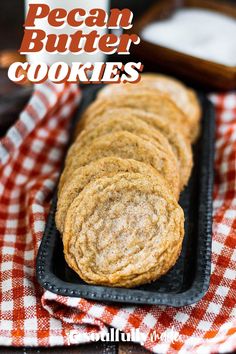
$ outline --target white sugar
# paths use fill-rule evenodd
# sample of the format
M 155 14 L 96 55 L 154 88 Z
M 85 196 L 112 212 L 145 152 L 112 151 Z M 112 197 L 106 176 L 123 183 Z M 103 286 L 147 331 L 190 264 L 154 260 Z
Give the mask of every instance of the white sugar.
M 236 23 L 235 19 L 217 12 L 192 8 L 193 9 L 182 9 L 177 11 L 173 16 L 166 20 L 152 23 L 143 29 L 141 36 L 147 41 L 184 53 L 200 58 L 225 65 L 230 66 L 236 66 Z

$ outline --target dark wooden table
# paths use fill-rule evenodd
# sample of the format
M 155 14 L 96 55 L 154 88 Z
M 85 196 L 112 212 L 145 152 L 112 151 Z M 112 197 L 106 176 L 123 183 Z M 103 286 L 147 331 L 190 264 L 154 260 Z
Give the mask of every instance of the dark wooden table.
M 84 354 L 149 354 L 150 352 L 144 349 L 140 346 L 136 344 L 129 343 L 120 344 L 122 343 L 103 343 L 99 342 L 95 344 L 86 344 L 78 346 L 64 347 L 42 348 L 20 348 L 4 347 L 0 347 L 0 352 L 3 354 L 49 354 L 53 353 L 60 354 L 77 354 L 75 353 Z

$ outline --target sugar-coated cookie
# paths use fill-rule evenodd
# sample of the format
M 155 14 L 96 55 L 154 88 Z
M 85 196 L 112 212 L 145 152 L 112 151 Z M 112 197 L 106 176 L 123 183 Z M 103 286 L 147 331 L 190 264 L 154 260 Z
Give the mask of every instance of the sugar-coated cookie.
M 107 85 L 99 91 L 96 100 L 86 108 L 75 130 L 74 139 L 68 151 L 63 172 L 59 180 L 57 209 L 55 219 L 56 225 L 62 236 L 65 259 L 69 266 L 87 283 L 115 287 L 133 287 L 154 281 L 166 273 L 176 263 L 181 251 L 184 234 L 184 213 L 178 202 L 180 193 L 188 183 L 193 165 L 193 158 L 191 145 L 199 137 L 201 109 L 196 93 L 174 78 L 154 73 L 143 74 L 140 82 L 135 84 Z
M 67 263 L 87 283 L 116 287 L 132 287 L 153 281 L 157 279 L 168 271 L 175 263 L 181 252 L 184 229 L 184 216 L 181 208 L 162 182 L 162 178 L 158 179 L 133 173 L 126 173 L 98 179 L 88 184 L 78 196 L 74 199 L 67 212 L 63 237 L 64 252 Z
M 81 130 L 85 128 L 86 124 L 89 124 L 92 120 L 96 120 L 98 116 L 104 114 L 108 110 L 112 108 L 130 108 L 143 110 L 143 111 L 156 114 L 162 116 L 165 121 L 169 124 L 174 124 L 179 127 L 184 135 L 190 138 L 192 134 L 192 126 L 188 124 L 188 120 L 186 116 L 169 97 L 168 95 L 159 91 L 151 90 L 140 90 L 114 96 L 103 98 L 98 99 L 92 103 L 84 113 L 81 118 L 76 130 L 77 135 Z
M 101 158 L 106 157 L 114 156 L 126 159 L 133 159 L 150 165 L 158 171 L 166 180 L 174 196 L 178 199 L 180 191 L 179 186 L 179 170 L 177 160 L 172 152 L 173 151 L 165 151 L 159 148 L 159 146 L 153 141 L 148 141 L 133 134 L 125 131 L 105 135 L 96 139 L 87 147 L 78 152 L 74 159 L 71 159 L 69 164 L 66 164 L 65 168 L 61 177 L 59 186 L 61 190 L 66 180 L 71 178 L 71 174 L 79 167 L 81 167 Z
M 107 134 L 124 131 L 127 131 L 140 137 L 145 140 L 155 142 L 158 146 L 159 149 L 169 153 L 173 155 L 171 147 L 166 137 L 158 130 L 147 124 L 144 120 L 138 119 L 138 117 L 130 111 L 123 109 L 114 111 L 111 112 L 109 111 L 104 114 L 107 118 L 106 121 L 102 120 L 101 124 L 93 125 L 90 127 L 85 128 L 77 138 L 72 147 L 69 151 L 67 157 L 67 162 L 74 158 L 79 151 L 85 147 L 91 144 L 94 139 L 101 137 Z
M 56 224 L 59 231 L 63 233 L 66 214 L 70 205 L 73 201 L 90 182 L 102 177 L 111 176 L 118 174 L 116 173 L 127 172 L 139 173 L 144 176 L 148 176 L 150 175 L 154 177 L 157 176 L 160 180 L 159 174 L 156 170 L 149 165 L 130 159 L 123 159 L 115 157 L 107 157 L 95 161 L 85 166 L 79 168 L 74 171 L 71 176 L 69 180 L 64 184 L 58 199 L 56 217 Z M 166 183 L 163 179 L 163 184 Z M 168 187 L 166 184 L 166 190 Z
M 81 143 L 83 144 L 85 134 L 84 132 L 88 131 L 93 132 L 97 136 L 99 129 L 97 130 L 98 126 L 101 127 L 111 120 L 114 121 L 115 120 L 119 126 L 118 125 L 117 131 L 120 126 L 125 126 L 125 124 L 118 123 L 120 121 L 125 121 L 131 124 L 127 123 L 126 126 L 131 126 L 130 130 L 137 135 L 138 131 L 137 126 L 137 119 L 140 123 L 140 119 L 141 120 L 157 131 L 162 133 L 167 139 L 177 159 L 179 164 L 180 178 L 180 191 L 187 185 L 191 172 L 193 164 L 193 159 L 191 145 L 190 141 L 184 136 L 175 124 L 170 125 L 160 116 L 150 113 L 144 112 L 140 110 L 123 108 L 119 109 L 112 109 L 104 113 L 104 115 L 98 116 L 96 120 L 94 120 L 86 126 L 86 129 L 82 132 L 78 138 L 78 140 L 82 139 Z M 149 136 L 154 137 L 153 130 L 149 129 Z M 132 131 L 132 123 L 134 127 Z M 88 138 L 89 142 L 91 140 Z
M 177 80 L 171 77 L 165 75 L 155 74 L 147 73 L 149 74 L 142 74 L 141 81 L 137 83 L 133 84 L 128 83 L 124 84 L 111 84 L 106 86 L 99 91 L 98 98 L 105 98 L 110 96 L 133 92 L 137 90 L 141 90 L 145 89 L 150 90 L 158 90 L 169 95 L 169 96 L 175 103 L 185 114 L 192 129 L 192 141 L 196 140 L 199 132 L 199 122 L 201 114 L 201 109 L 196 95 L 194 91 L 187 88 L 184 84 Z

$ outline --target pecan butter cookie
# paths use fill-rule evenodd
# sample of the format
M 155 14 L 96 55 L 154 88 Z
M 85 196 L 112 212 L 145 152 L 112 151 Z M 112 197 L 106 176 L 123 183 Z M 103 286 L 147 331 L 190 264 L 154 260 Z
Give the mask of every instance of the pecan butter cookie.
M 131 93 L 138 90 L 158 90 L 169 95 L 169 96 L 175 103 L 185 114 L 187 118 L 188 123 L 192 128 L 192 140 L 195 141 L 199 132 L 199 122 L 201 114 L 201 109 L 196 95 L 194 91 L 188 88 L 182 83 L 174 78 L 163 75 L 157 74 L 142 74 L 141 81 L 137 83 L 133 84 L 128 83 L 124 84 L 111 84 L 106 86 L 99 91 L 98 98 L 105 98 L 113 95 L 117 95 L 127 93 Z
M 86 186 L 80 194 L 74 199 L 67 212 L 63 237 L 65 259 L 70 267 L 87 283 L 116 287 L 132 287 L 153 281 L 168 271 L 175 263 L 181 251 L 184 232 L 184 216 L 181 208 L 162 182 L 162 178 L 154 178 L 133 173 L 126 173 L 95 180 Z
M 64 224 L 67 211 L 70 205 L 73 201 L 90 182 L 102 177 L 115 175 L 120 172 L 130 172 L 139 173 L 145 176 L 149 175 L 158 177 L 159 175 L 155 169 L 150 166 L 140 162 L 130 159 L 131 160 L 114 157 L 106 157 L 93 162 L 85 166 L 79 168 L 75 170 L 72 174 L 70 178 L 63 186 L 58 198 L 56 217 L 56 224 L 59 231 L 63 233 L 64 228 Z M 168 190 L 167 184 L 166 189 Z M 165 182 L 163 180 L 163 185 Z
M 95 126 L 90 127 L 86 127 L 77 138 L 72 147 L 68 153 L 67 160 L 68 164 L 70 160 L 74 158 L 79 151 L 85 147 L 91 144 L 94 139 L 101 137 L 107 134 L 123 131 L 127 131 L 136 135 L 144 139 L 145 140 L 155 142 L 159 149 L 169 153 L 173 156 L 173 152 L 169 143 L 166 137 L 159 131 L 155 129 L 149 125 L 143 120 L 138 119 L 138 117 L 131 113 L 121 109 L 114 112 L 107 111 L 105 114 L 107 117 L 106 121 L 103 121 Z
M 172 192 L 178 200 L 180 191 L 179 186 L 179 170 L 177 161 L 172 151 L 165 151 L 159 148 L 155 141 L 150 141 L 146 140 L 126 131 L 122 131 L 105 135 L 92 141 L 92 143 L 79 151 L 74 158 L 69 161 L 66 165 L 60 180 L 59 189 L 61 190 L 66 180 L 69 179 L 74 170 L 101 158 L 106 157 L 114 156 L 126 159 L 133 159 L 150 165 L 158 171 L 166 180 Z
M 170 125 L 174 123 L 183 133 L 187 137 L 191 137 L 192 131 L 192 127 L 188 124 L 186 116 L 168 96 L 168 95 L 159 91 L 143 90 L 139 90 L 141 91 L 136 91 L 125 94 L 109 97 L 99 99 L 93 102 L 84 113 L 78 125 L 76 131 L 76 135 L 88 124 L 93 120 L 96 120 L 99 115 L 103 115 L 106 111 L 112 108 L 131 108 L 143 110 L 145 112 L 153 113 L 163 117 L 162 118 Z
M 175 124 L 170 125 L 160 116 L 133 109 L 122 108 L 120 109 L 111 109 L 102 115 L 97 117 L 97 119 L 92 121 L 90 124 L 86 125 L 86 129 L 78 136 L 78 142 L 81 138 L 83 144 L 84 137 L 89 135 L 84 133 L 87 131 L 92 132 L 91 137 L 93 134 L 97 135 L 100 129 L 97 130 L 98 126 L 102 128 L 102 126 L 107 124 L 110 121 L 116 121 L 118 126 L 117 131 L 120 126 L 125 127 L 130 126 L 130 131 L 137 135 L 139 135 L 135 125 L 138 121 L 142 120 L 149 128 L 149 136 L 155 139 L 155 135 L 153 133 L 153 129 L 163 134 L 167 139 L 178 161 L 180 174 L 180 190 L 183 190 L 187 184 L 190 176 L 193 164 L 193 159 L 191 145 L 190 141 L 184 136 Z M 90 144 L 90 138 L 88 137 L 88 140 Z M 123 123 L 123 121 L 131 123 Z M 150 127 L 154 128 L 150 131 Z

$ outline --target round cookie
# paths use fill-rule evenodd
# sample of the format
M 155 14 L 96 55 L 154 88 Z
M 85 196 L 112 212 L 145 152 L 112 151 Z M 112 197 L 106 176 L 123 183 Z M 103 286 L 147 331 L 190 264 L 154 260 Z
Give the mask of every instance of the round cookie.
M 112 108 L 130 108 L 143 110 L 143 111 L 156 114 L 163 117 L 163 119 L 169 124 L 175 124 L 183 133 L 187 137 L 191 137 L 192 132 L 192 128 L 188 123 L 186 116 L 167 95 L 159 91 L 152 90 L 147 90 L 141 91 L 137 91 L 125 94 L 99 99 L 93 102 L 84 113 L 77 127 L 76 132 L 77 134 L 88 124 L 93 120 L 96 120 L 99 115 L 103 115 L 106 111 Z
M 65 220 L 67 211 L 70 205 L 73 201 L 90 182 L 96 179 L 106 176 L 111 176 L 121 172 L 128 172 L 139 173 L 145 176 L 151 175 L 154 176 L 159 175 L 155 169 L 150 166 L 140 162 L 133 160 L 123 159 L 115 157 L 106 157 L 93 162 L 85 166 L 79 168 L 74 171 L 71 176 L 68 182 L 65 183 L 59 195 L 57 205 L 56 220 L 56 224 L 59 231 L 63 234 Z M 167 185 L 165 189 L 168 189 Z
M 92 126 L 92 128 L 86 127 L 79 135 L 74 143 L 67 156 L 67 163 L 77 155 L 80 150 L 87 146 L 91 144 L 93 140 L 104 135 L 121 131 L 127 131 L 136 135 L 148 141 L 153 141 L 157 144 L 159 149 L 169 153 L 173 155 L 171 147 L 168 141 L 164 135 L 159 131 L 153 128 L 142 120 L 138 119 L 135 115 L 131 113 L 121 109 L 120 112 L 117 110 L 114 115 L 108 111 L 104 114 L 108 116 L 108 119 L 100 124 L 97 124 L 97 126 Z
M 169 95 L 169 96 L 182 111 L 184 112 L 188 119 L 188 122 L 191 126 L 193 130 L 192 141 L 196 140 L 197 136 L 197 132 L 199 132 L 199 122 L 201 114 L 201 110 L 199 102 L 196 95 L 194 91 L 187 88 L 184 84 L 177 80 L 171 77 L 163 75 L 157 74 L 142 74 L 141 81 L 135 84 L 125 83 L 127 84 L 111 84 L 106 86 L 98 92 L 98 98 L 105 98 L 110 96 L 133 92 L 137 90 L 154 90 L 158 90 Z
M 116 120 L 124 120 L 128 121 L 135 117 L 137 121 L 137 119 L 147 123 L 149 127 L 153 127 L 156 131 L 160 131 L 167 139 L 176 157 L 179 164 L 180 178 L 180 191 L 187 185 L 191 172 L 193 164 L 193 159 L 191 145 L 188 139 L 185 138 L 177 127 L 169 124 L 159 116 L 151 113 L 147 113 L 140 110 L 130 109 L 125 108 L 123 109 L 111 109 L 101 116 L 94 120 L 86 126 L 86 130 L 92 131 L 96 132 L 96 127 L 101 126 L 116 117 Z M 83 132 L 80 135 L 82 138 Z M 138 133 L 134 131 L 136 135 Z
M 88 185 L 83 190 L 74 200 L 68 210 L 65 223 L 65 230 L 63 236 L 63 241 L 65 258 L 69 266 L 87 283 L 116 287 L 132 287 L 153 281 L 157 279 L 164 274 L 174 265 L 180 254 L 184 232 L 184 218 L 183 211 L 174 198 L 166 189 L 162 178 L 154 178 L 133 173 L 126 173 L 98 179 Z
M 114 156 L 126 159 L 133 159 L 150 165 L 158 171 L 166 180 L 173 194 L 178 198 L 180 193 L 179 186 L 179 170 L 177 161 L 174 155 L 170 154 L 170 153 L 159 149 L 158 145 L 153 142 L 145 140 L 131 133 L 123 131 L 125 132 L 120 132 L 108 134 L 94 140 L 93 141 L 90 146 L 86 147 L 80 151 L 78 153 L 74 158 L 70 160 L 70 163 L 66 165 L 60 180 L 59 189 L 61 190 L 66 180 L 69 179 L 74 170 L 79 167 L 84 166 L 94 161 L 104 157 Z

